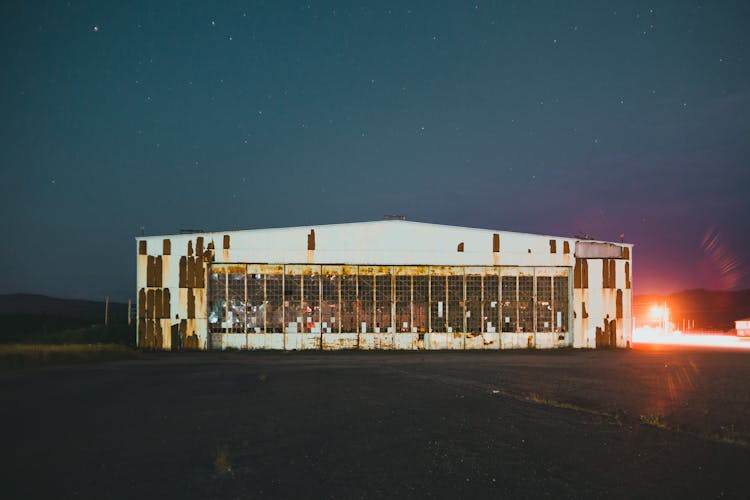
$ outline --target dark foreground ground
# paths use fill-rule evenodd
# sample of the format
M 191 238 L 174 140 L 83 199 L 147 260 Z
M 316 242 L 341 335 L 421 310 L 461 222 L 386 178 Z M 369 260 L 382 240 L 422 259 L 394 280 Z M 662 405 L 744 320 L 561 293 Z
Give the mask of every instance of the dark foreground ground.
M 405 497 L 469 498 L 474 497 L 636 497 L 747 498 L 750 482 L 750 354 L 740 352 L 672 349 L 666 350 L 463 353 L 179 353 L 145 354 L 141 360 L 47 368 L 0 373 L 1 498 L 62 497 L 106 498 Z

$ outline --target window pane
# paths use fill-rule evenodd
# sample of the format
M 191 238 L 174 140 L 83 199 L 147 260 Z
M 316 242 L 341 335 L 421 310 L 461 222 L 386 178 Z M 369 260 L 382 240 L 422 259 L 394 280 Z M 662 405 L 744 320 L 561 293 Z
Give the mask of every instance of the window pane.
M 553 299 L 554 315 L 553 319 L 556 332 L 568 332 L 568 318 L 569 296 L 569 280 L 567 276 L 555 276 L 553 281 L 554 287 L 554 295 Z
M 247 274 L 247 333 L 262 333 L 264 326 L 264 313 L 265 309 L 264 290 L 264 274 Z
M 343 275 L 340 277 L 341 295 L 341 324 L 342 332 L 347 333 L 354 333 L 359 331 L 357 323 L 357 275 Z
M 324 333 L 338 333 L 340 324 L 339 301 L 339 288 L 340 276 L 336 274 L 326 274 L 321 277 L 322 282 L 321 323 L 321 327 Z
M 534 280 L 533 276 L 519 276 L 518 279 L 518 324 L 520 332 L 534 332 L 534 327 L 533 318 L 534 314 L 533 307 L 533 290 Z
M 413 286 L 413 322 L 412 326 L 417 332 L 422 333 L 426 332 L 428 327 L 429 293 L 429 276 L 412 276 Z
M 208 304 L 208 329 L 210 333 L 222 332 L 226 321 L 226 275 L 222 273 L 212 272 L 209 277 Z
M 304 320 L 301 307 L 301 295 L 302 291 L 301 276 L 286 274 L 284 278 L 284 316 L 286 324 L 284 325 L 286 333 L 297 333 L 303 331 L 303 322 Z
M 498 298 L 499 277 L 494 275 L 488 275 L 483 277 L 484 299 L 483 303 L 484 309 L 484 321 L 483 323 L 484 331 L 493 333 L 499 331 L 500 319 L 499 317 L 500 305 Z
M 243 274 L 228 274 L 228 297 L 229 311 L 228 324 L 231 332 L 238 333 L 245 333 L 245 275 L 243 271 Z
M 392 275 L 375 275 L 376 283 L 376 329 L 382 333 L 393 332 L 391 320 L 392 312 Z
M 482 276 L 472 275 L 466 275 L 466 316 L 467 332 L 472 333 L 482 333 Z
M 536 279 L 536 331 L 539 332 L 551 332 L 553 323 L 552 312 L 552 278 L 548 276 L 537 276 Z
M 502 308 L 501 312 L 502 316 L 502 332 L 516 332 L 518 323 L 517 318 L 517 276 L 502 276 Z
M 285 275 L 279 274 L 270 274 L 266 276 L 266 328 L 268 333 L 281 333 L 283 330 L 283 307 L 284 299 L 282 293 L 282 281 Z
M 374 300 L 374 276 L 362 275 L 358 275 L 358 316 L 359 320 L 358 331 L 362 333 L 374 332 L 374 320 L 373 316 Z
M 411 276 L 395 276 L 395 306 L 396 312 L 395 323 L 396 331 L 401 332 L 411 332 Z
M 304 290 L 302 310 L 303 314 L 304 332 L 320 333 L 320 274 L 303 275 Z
M 430 288 L 431 298 L 430 302 L 431 332 L 447 332 L 447 308 L 446 291 L 447 277 L 443 276 L 436 276 L 432 275 L 430 278 Z

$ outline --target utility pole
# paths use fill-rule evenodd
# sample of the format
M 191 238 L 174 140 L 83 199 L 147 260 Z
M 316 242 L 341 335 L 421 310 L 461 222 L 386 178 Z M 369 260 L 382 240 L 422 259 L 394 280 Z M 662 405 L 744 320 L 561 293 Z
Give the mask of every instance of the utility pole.
M 132 300 L 128 298 L 127 317 L 128 324 L 130 327 L 131 323 L 131 314 Z
M 109 325 L 108 324 L 108 312 L 109 300 L 109 296 L 106 296 L 105 303 L 105 326 Z

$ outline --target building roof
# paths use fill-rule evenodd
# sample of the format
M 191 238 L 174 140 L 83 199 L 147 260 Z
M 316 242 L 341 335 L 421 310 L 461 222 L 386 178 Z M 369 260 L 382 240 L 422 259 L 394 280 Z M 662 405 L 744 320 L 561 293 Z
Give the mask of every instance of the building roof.
M 628 252 L 632 244 L 589 241 L 579 242 L 577 238 L 540 235 L 397 220 L 378 221 L 262 229 L 140 237 L 136 239 L 146 242 L 149 254 L 160 253 L 163 239 L 169 239 L 173 255 L 184 254 L 189 244 L 197 249 L 198 238 L 202 238 L 202 243 L 215 249 L 215 262 L 296 263 L 320 264 L 403 265 L 497 266 L 502 265 L 529 266 L 572 266 L 575 248 L 598 246 L 605 252 L 601 257 L 613 257 Z

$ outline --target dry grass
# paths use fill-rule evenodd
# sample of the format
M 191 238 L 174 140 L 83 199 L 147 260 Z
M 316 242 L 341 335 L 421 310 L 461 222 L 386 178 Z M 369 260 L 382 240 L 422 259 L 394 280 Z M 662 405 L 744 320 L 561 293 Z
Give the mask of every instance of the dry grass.
M 49 344 L 9 344 L 0 346 L 0 369 L 26 368 L 58 364 L 79 363 L 132 359 L 138 358 L 138 353 L 129 347 L 117 344 L 65 344 L 61 345 Z

